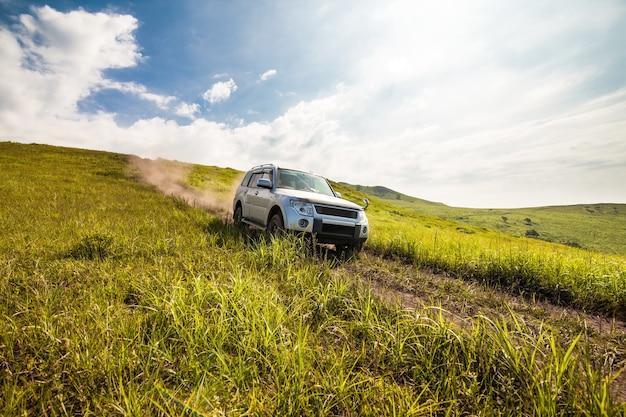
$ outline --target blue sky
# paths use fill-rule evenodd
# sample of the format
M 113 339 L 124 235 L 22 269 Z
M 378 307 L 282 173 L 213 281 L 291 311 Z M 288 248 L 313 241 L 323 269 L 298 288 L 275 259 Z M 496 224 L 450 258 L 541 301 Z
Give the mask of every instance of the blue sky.
M 626 203 L 626 2 L 619 0 L 414 1 L 410 0 L 214 1 L 207 0 L 104 2 L 0 0 L 0 140 L 42 143 L 110 151 L 241 169 L 268 162 L 315 171 L 334 180 L 365 185 L 383 185 L 410 195 L 455 206 L 474 207 L 512 207 L 588 203 Z

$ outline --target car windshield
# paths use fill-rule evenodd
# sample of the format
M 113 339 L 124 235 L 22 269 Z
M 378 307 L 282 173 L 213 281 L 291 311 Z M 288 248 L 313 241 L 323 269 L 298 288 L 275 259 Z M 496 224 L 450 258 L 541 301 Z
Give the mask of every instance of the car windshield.
M 334 192 L 325 178 L 312 174 L 299 171 L 284 169 L 278 169 L 278 180 L 277 187 L 282 188 L 313 192 L 330 196 L 334 196 Z

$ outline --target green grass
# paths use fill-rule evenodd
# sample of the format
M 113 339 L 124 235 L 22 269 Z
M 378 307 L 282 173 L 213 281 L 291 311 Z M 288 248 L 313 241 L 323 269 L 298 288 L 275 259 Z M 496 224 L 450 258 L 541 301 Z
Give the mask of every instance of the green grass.
M 372 203 L 367 213 L 372 225 L 372 236 L 368 242 L 368 247 L 380 256 L 398 256 L 423 267 L 463 279 L 476 281 L 520 294 L 524 294 L 546 299 L 558 305 L 563 305 L 615 317 L 626 318 L 626 260 L 624 256 L 589 251 L 539 240 L 515 236 L 419 213 L 412 209 L 400 207 L 389 201 L 371 198 Z M 337 188 L 348 198 L 357 201 L 365 195 L 347 186 L 338 184 Z
M 376 297 L 370 288 L 361 285 L 349 266 L 359 267 L 359 260 L 346 264 L 308 253 L 297 236 L 270 240 L 262 235 L 237 231 L 208 212 L 187 205 L 135 180 L 125 155 L 36 145 L 0 143 L 0 389 L 0 413 L 5 416 L 32 415 L 485 415 L 624 415 L 626 404 L 615 395 L 620 359 L 609 360 L 610 347 L 592 343 L 593 331 L 566 331 L 504 311 L 499 316 L 473 315 L 461 322 L 450 320 L 439 304 L 410 310 Z M 450 254 L 459 236 L 493 239 L 491 251 L 511 251 L 511 241 L 480 231 L 470 234 L 458 232 L 449 222 L 386 207 L 373 203 L 370 213 L 374 235 L 370 248 L 384 256 L 398 254 L 418 262 L 434 264 L 439 252 Z M 479 244 L 467 240 L 454 250 L 480 258 Z M 419 258 L 424 240 L 433 242 L 430 258 Z M 601 262 L 582 251 L 571 252 L 592 263 Z M 227 184 L 233 176 L 225 175 L 219 184 Z M 210 180 L 199 180 L 199 189 Z
M 241 180 L 244 173 L 240 171 L 230 168 L 223 168 L 212 166 L 193 165 L 190 173 L 187 179 L 187 183 L 192 187 L 201 190 L 211 190 L 211 192 L 219 197 L 229 197 L 232 199 L 233 184 L 238 184 Z
M 404 195 L 383 187 L 350 186 L 350 187 L 375 196 L 388 203 L 420 213 L 470 225 L 480 228 L 485 228 L 516 236 L 527 237 L 606 253 L 626 255 L 626 204 L 591 204 L 511 209 L 477 209 L 453 207 Z

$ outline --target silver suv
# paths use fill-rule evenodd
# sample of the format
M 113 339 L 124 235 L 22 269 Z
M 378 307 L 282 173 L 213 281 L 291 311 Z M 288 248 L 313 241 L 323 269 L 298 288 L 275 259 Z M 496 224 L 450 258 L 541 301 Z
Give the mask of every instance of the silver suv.
M 272 234 L 282 230 L 304 233 L 313 237 L 316 243 L 334 244 L 338 252 L 347 251 L 354 253 L 360 251 L 369 234 L 368 220 L 364 211 L 369 203 L 366 198 L 364 207 L 343 199 L 339 193 L 335 192 L 325 178 L 314 174 L 297 170 L 282 168 L 271 164 L 256 166 L 247 172 L 236 192 L 233 204 L 233 219 L 236 226 L 246 224 L 264 230 Z

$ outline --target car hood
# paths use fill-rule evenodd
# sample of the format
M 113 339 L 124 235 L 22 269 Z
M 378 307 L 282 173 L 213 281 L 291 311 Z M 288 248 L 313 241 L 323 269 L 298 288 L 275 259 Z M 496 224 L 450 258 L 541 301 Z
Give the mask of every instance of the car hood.
M 323 204 L 358 210 L 363 210 L 363 207 L 354 203 L 338 197 L 311 192 L 295 190 L 292 189 L 286 190 L 277 189 L 275 193 L 307 201 L 316 204 Z

